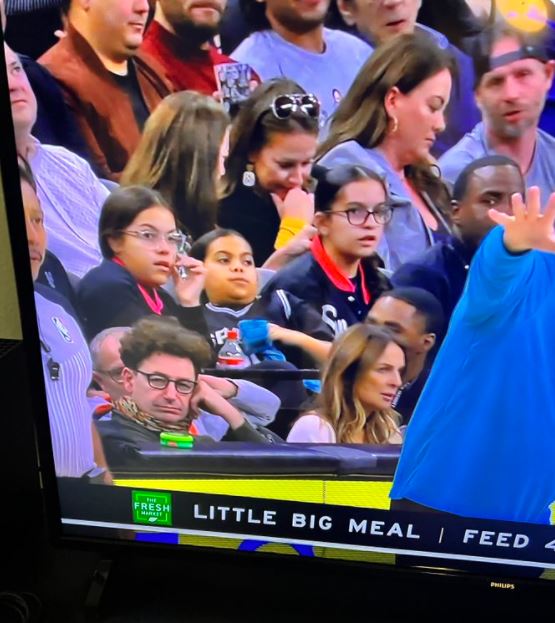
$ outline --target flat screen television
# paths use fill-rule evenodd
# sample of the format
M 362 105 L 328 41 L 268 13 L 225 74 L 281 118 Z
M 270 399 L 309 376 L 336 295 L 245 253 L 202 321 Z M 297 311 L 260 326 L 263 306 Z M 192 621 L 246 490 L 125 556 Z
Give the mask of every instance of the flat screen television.
M 58 278 L 54 264 L 38 278 L 40 265 L 45 261 L 43 222 L 37 197 L 52 193 L 51 205 L 72 199 L 54 177 L 32 180 L 34 157 L 32 147 L 26 161 L 18 160 L 11 111 L 21 116 L 29 112 L 29 100 L 15 98 L 2 68 L 0 81 L 4 128 L 1 150 L 2 180 L 14 259 L 29 375 L 33 390 L 34 416 L 43 487 L 52 535 L 62 544 L 88 544 L 109 549 L 117 545 L 138 551 L 225 552 L 227 558 L 240 555 L 252 561 L 273 556 L 302 558 L 335 574 L 341 574 L 347 564 L 378 574 L 385 571 L 414 574 L 415 579 L 432 582 L 439 575 L 511 591 L 522 586 L 551 587 L 555 566 L 555 481 L 550 515 L 545 507 L 545 522 L 513 519 L 528 516 L 515 493 L 515 509 L 504 516 L 483 517 L 462 504 L 463 512 L 438 512 L 413 506 L 391 508 L 390 490 L 404 446 L 385 443 L 285 443 L 286 428 L 260 426 L 265 441 L 208 441 L 192 427 L 188 432 L 176 427 L 162 431 L 146 419 L 141 423 L 157 437 L 125 444 L 117 459 L 105 461 L 99 429 L 114 416 L 98 387 L 89 388 L 92 371 L 87 342 L 80 328 L 80 312 L 47 288 Z M 206 366 L 202 373 L 211 375 L 215 386 L 226 377 L 237 390 L 236 379 L 247 379 L 262 386 L 269 381 L 301 384 L 312 395 L 319 393 L 319 371 L 305 368 L 230 370 Z M 490 482 L 501 446 L 509 442 L 502 424 L 504 413 L 489 414 L 499 422 L 499 437 L 493 446 L 483 447 L 482 468 L 471 487 L 473 497 L 487 497 L 492 488 L 510 488 L 511 482 Z M 537 480 L 527 474 L 528 446 L 519 455 L 519 445 L 510 439 L 515 449 L 511 474 L 521 474 L 526 488 L 534 490 Z M 456 448 L 461 471 L 450 474 L 453 488 L 477 453 Z M 195 387 L 186 376 L 161 380 L 186 394 Z M 289 425 L 301 414 L 303 407 L 299 403 L 277 412 Z M 69 261 L 63 262 L 70 287 L 77 287 L 79 270 Z M 133 370 L 158 391 L 156 373 Z M 15 57 L 5 57 L 10 72 L 22 72 Z M 537 430 L 538 451 L 545 447 L 542 437 L 547 431 Z M 50 215 L 45 208 L 44 223 L 48 236 Z M 109 193 L 117 184 L 101 181 Z M 485 387 L 478 385 L 468 390 L 479 394 Z M 416 425 L 410 424 L 405 436 L 409 439 Z M 29 250 L 33 274 L 29 271 Z M 491 374 L 503 375 L 501 368 Z

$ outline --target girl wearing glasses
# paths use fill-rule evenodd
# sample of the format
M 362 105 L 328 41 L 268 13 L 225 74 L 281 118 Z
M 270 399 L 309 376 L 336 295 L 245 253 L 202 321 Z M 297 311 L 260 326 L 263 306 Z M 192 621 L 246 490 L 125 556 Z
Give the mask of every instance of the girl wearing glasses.
M 360 324 L 352 327 L 335 341 L 322 377 L 322 388 L 315 410 L 300 417 L 293 426 L 287 438 L 287 442 L 315 443 L 401 444 L 403 440 L 399 428 L 400 416 L 393 409 L 391 405 L 402 383 L 402 374 L 405 364 L 405 354 L 390 332 L 382 328 Z
M 395 270 L 406 261 L 425 250 L 437 240 L 450 235 L 449 194 L 439 175 L 439 169 L 432 165 L 433 159 L 430 152 L 438 134 L 445 129 L 444 113 L 450 98 L 454 60 L 423 34 L 398 36 L 378 48 L 364 66 L 332 118 L 328 137 L 319 148 L 319 163 L 328 167 L 344 163 L 356 163 L 380 172 L 387 181 L 391 195 L 399 204 L 385 230 L 384 239 L 379 252 L 388 269 Z
M 215 227 L 218 206 L 217 185 L 219 178 L 224 173 L 223 162 L 228 150 L 230 120 L 222 106 L 211 97 L 190 90 L 170 95 L 163 100 L 149 118 L 145 126 L 140 143 L 124 170 L 121 180 L 122 185 L 143 185 L 158 191 L 175 210 L 180 222 L 194 240 Z
M 218 213 L 218 225 L 240 232 L 252 246 L 255 265 L 262 266 L 275 250 L 285 244 L 306 225 L 312 224 L 313 204 L 311 196 L 304 192 L 309 182 L 311 166 L 316 150 L 319 125 L 319 102 L 313 95 L 308 94 L 297 84 L 289 80 L 275 78 L 258 87 L 243 105 L 233 123 L 230 138 L 229 155 L 226 161 L 226 173 L 223 179 L 223 194 Z
M 323 320 L 337 337 L 351 325 L 363 321 L 374 301 L 390 284 L 378 268 L 379 260 L 375 254 L 385 226 L 391 219 L 393 210 L 384 181 L 374 172 L 359 166 L 343 165 L 330 170 L 320 167 L 314 167 L 312 174 L 318 179 L 315 195 L 315 223 L 318 233 L 313 239 L 309 251 L 277 272 L 265 288 L 264 292 L 282 289 L 298 297 L 318 310 Z
M 99 241 L 104 260 L 99 266 L 91 270 L 79 283 L 77 295 L 80 311 L 84 321 L 85 332 L 90 339 L 106 328 L 117 326 L 132 326 L 138 319 L 151 314 L 176 317 L 183 326 L 207 336 L 199 300 L 204 284 L 204 268 L 201 262 L 189 257 L 180 257 L 178 252 L 183 242 L 183 236 L 179 230 L 174 212 L 157 192 L 144 187 L 132 186 L 117 189 L 108 197 L 102 209 L 99 222 Z M 161 288 L 169 279 L 173 280 L 175 299 Z M 186 277 L 182 279 L 178 269 L 181 265 L 186 268 Z

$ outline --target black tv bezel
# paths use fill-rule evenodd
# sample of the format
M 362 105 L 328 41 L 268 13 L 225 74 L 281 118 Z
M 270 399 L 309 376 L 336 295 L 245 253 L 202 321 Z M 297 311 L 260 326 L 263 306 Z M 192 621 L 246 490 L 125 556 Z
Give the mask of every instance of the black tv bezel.
M 208 562 L 230 564 L 239 561 L 256 570 L 277 567 L 299 573 L 334 574 L 340 571 L 359 578 L 365 575 L 393 582 L 399 580 L 422 587 L 454 587 L 463 583 L 465 587 L 478 587 L 524 594 L 553 589 L 554 583 L 549 579 L 516 577 L 479 572 L 480 562 L 476 563 L 477 572 L 463 572 L 452 569 L 405 567 L 383 564 L 337 559 L 312 558 L 263 552 L 245 552 L 206 546 L 176 545 L 120 540 L 90 536 L 71 536 L 63 533 L 60 499 L 55 472 L 44 384 L 32 278 L 29 268 L 28 248 L 20 187 L 15 139 L 6 70 L 0 72 L 0 113 L 4 121 L 4 139 L 0 144 L 0 167 L 14 271 L 23 339 L 22 345 L 27 363 L 27 380 L 32 390 L 30 398 L 37 456 L 36 472 L 40 482 L 48 535 L 54 547 L 94 551 L 110 558 L 132 555 L 169 558 L 204 564 Z M 0 62 L 5 67 L 4 47 L 2 47 Z

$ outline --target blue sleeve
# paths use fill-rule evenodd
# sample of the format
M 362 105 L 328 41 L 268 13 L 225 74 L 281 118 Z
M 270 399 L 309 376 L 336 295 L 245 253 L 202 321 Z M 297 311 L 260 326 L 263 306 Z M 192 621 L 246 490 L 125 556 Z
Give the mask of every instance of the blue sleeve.
M 538 290 L 543 287 L 541 276 L 537 272 L 539 252 L 532 251 L 512 255 L 506 248 L 503 241 L 503 227 L 495 227 L 482 243 L 471 265 L 466 287 L 463 295 L 464 313 L 467 320 L 473 323 L 485 322 L 493 316 L 507 315 L 512 313 L 530 293 L 530 289 Z

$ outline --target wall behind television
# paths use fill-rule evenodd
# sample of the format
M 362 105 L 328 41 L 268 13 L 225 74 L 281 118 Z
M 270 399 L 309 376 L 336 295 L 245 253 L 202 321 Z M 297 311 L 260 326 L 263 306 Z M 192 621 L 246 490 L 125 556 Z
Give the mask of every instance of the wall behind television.
M 17 294 L 10 242 L 8 232 L 6 212 L 6 204 L 0 177 L 0 338 L 5 339 L 21 339 L 22 335 Z

